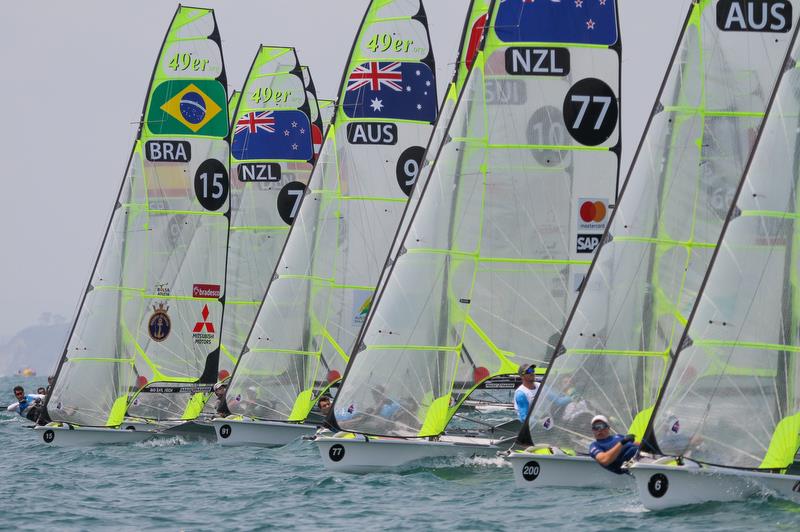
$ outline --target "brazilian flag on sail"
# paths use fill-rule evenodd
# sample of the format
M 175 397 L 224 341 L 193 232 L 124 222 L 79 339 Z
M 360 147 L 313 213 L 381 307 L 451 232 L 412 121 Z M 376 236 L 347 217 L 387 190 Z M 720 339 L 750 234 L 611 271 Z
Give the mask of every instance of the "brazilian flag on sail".
M 225 137 L 228 132 L 227 103 L 225 89 L 217 80 L 172 80 L 161 83 L 154 89 L 148 108 L 146 120 L 147 126 L 152 134 L 161 135 L 189 135 Z

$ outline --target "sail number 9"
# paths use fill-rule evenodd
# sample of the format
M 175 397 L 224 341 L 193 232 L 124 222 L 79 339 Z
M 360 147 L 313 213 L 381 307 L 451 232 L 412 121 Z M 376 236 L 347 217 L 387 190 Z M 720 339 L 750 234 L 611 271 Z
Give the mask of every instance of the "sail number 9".
M 573 85 L 567 93 L 563 105 L 563 114 L 567 129 L 575 140 L 584 145 L 595 146 L 603 143 L 612 135 L 616 128 L 618 120 L 618 108 L 615 94 L 611 88 L 603 81 L 593 78 L 586 78 Z
M 195 175 L 194 184 L 195 193 L 198 200 L 203 207 L 208 210 L 213 211 L 219 210 L 225 203 L 227 199 L 229 188 L 229 177 L 225 165 L 221 162 L 215 159 L 208 159 L 201 164 L 198 168 Z
M 176 53 L 168 63 L 169 67 L 174 71 L 184 71 L 191 70 L 197 72 L 205 71 L 210 60 L 193 57 L 191 53 L 187 52 L 182 53 Z
M 396 167 L 396 173 L 397 181 L 404 194 L 410 196 L 412 190 L 417 181 L 418 176 L 422 163 L 425 152 L 424 148 L 417 146 L 412 146 L 403 151 L 398 159 Z
M 386 33 L 377 34 L 371 38 L 367 44 L 367 48 L 374 53 L 391 51 L 408 53 L 410 48 L 414 41 L 410 39 L 397 39 L 392 34 Z

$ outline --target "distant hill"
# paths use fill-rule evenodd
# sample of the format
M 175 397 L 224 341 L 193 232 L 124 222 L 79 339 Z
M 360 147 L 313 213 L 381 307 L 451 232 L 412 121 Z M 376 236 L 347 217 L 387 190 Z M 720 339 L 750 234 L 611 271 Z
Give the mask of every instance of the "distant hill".
M 5 342 L 0 342 L 0 375 L 11 375 L 23 368 L 33 368 L 39 376 L 45 375 L 54 369 L 62 352 L 69 329 L 69 325 L 63 316 L 46 313 L 40 316 L 37 324 L 24 328 Z

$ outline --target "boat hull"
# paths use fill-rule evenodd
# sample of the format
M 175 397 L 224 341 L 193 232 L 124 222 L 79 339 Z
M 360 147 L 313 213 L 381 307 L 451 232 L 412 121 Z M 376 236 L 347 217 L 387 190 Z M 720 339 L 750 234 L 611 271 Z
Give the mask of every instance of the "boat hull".
M 285 445 L 304 436 L 313 435 L 317 429 L 317 425 L 300 423 L 290 423 L 244 419 L 215 418 L 211 421 L 218 443 L 224 446 L 247 446 L 276 447 Z
M 762 493 L 774 494 L 778 497 L 800 502 L 800 476 L 741 470 L 734 470 L 709 466 L 665 464 L 638 462 L 628 468 L 634 477 L 642 505 L 651 510 L 658 510 L 687 505 L 713 501 L 720 502 L 743 500 L 751 496 Z
M 348 433 L 338 433 L 332 436 L 319 435 L 314 439 L 326 468 L 330 471 L 359 474 L 394 470 L 425 459 L 447 457 L 494 456 L 504 448 L 492 440 L 475 438 L 460 438 L 444 436 L 438 441 L 415 439 L 367 438 L 362 436 L 348 437 Z
M 555 454 L 538 454 L 524 451 L 520 452 L 513 451 L 506 458 L 512 465 L 515 483 L 519 487 L 529 489 L 535 488 L 562 487 L 597 488 L 610 489 L 624 489 L 633 487 L 631 475 L 625 474 L 615 474 L 603 468 L 593 459 L 587 456 L 575 456 Z
M 143 430 L 129 430 L 124 427 L 118 428 L 90 427 L 73 427 L 65 425 L 59 426 L 50 425 L 34 427 L 37 435 L 44 443 L 51 446 L 74 447 L 114 444 L 129 444 L 143 441 L 156 436 L 156 432 Z

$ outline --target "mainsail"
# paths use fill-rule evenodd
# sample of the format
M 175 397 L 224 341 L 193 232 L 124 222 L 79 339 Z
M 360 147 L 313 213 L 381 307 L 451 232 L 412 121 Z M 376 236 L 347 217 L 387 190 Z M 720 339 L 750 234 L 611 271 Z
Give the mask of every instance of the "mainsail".
M 335 100 L 327 99 L 317 99 L 322 125 L 323 137 L 333 119 L 335 112 Z
M 179 7 L 169 28 L 154 69 L 139 131 L 104 240 L 60 363 L 48 410 L 53 420 L 88 426 L 118 426 L 130 408 L 131 414 L 160 419 L 194 418 L 202 407 L 205 395 L 217 378 L 220 327 L 223 309 L 228 223 L 228 125 L 226 79 L 218 30 L 213 10 Z
M 227 396 L 231 412 L 256 418 L 283 421 L 303 421 L 321 392 L 339 379 L 367 311 L 407 199 L 406 183 L 415 177 L 410 171 L 419 166 L 437 111 L 435 70 L 424 9 L 420 0 L 373 0 L 369 5 L 343 77 L 336 112 L 306 194 L 248 340 L 234 373 Z
M 614 430 L 642 436 L 720 234 L 724 220 L 742 173 L 791 38 L 787 33 L 746 29 L 746 21 L 738 16 L 746 2 L 696 0 L 688 10 L 686 21 L 620 198 L 544 382 L 519 439 L 520 443 L 540 443 L 583 453 L 593 439 L 589 422 L 596 413 L 607 415 Z
M 737 194 L 709 272 L 653 416 L 646 441 L 662 454 L 685 456 L 704 463 L 741 468 L 783 470 L 792 464 L 800 447 L 800 338 L 800 287 L 798 283 L 798 259 L 800 207 L 798 189 L 800 174 L 800 49 L 795 45 L 758 141 L 750 166 Z
M 579 228 L 582 203 L 607 207 L 614 203 L 619 158 L 619 36 L 615 3 L 587 5 L 509 1 L 494 3 L 482 51 L 476 56 L 399 253 L 368 322 L 334 405 L 334 423 L 341 429 L 370 434 L 408 437 L 441 435 L 465 398 L 489 378 L 516 374 L 519 365 L 548 361 L 575 297 L 577 283 L 588 268 L 593 246 L 583 244 L 584 239 L 599 239 L 601 227 Z M 608 216 L 595 213 L 598 225 Z
M 316 139 L 321 137 L 322 131 L 310 74 L 300 66 L 294 48 L 262 46 L 257 53 L 243 88 L 241 100 L 234 114 L 231 135 L 231 221 L 224 322 L 222 336 L 221 371 L 232 371 L 254 321 L 314 166 Z
M 228 106 L 228 115 L 232 120 L 240 100 L 241 96 L 241 90 L 235 90 L 229 95 Z

